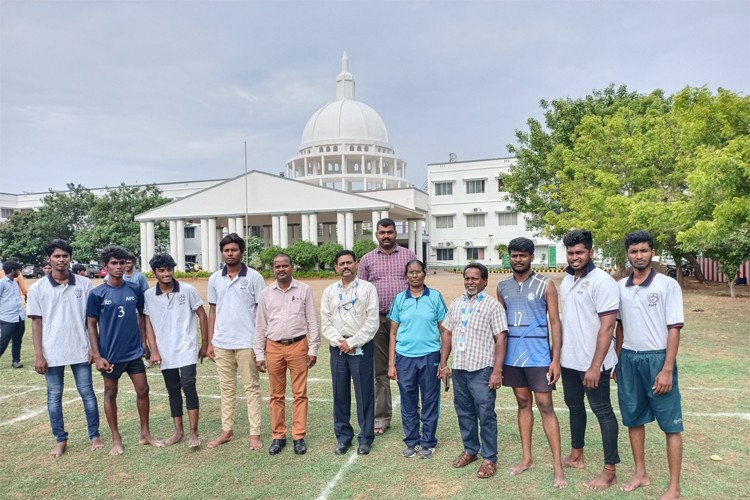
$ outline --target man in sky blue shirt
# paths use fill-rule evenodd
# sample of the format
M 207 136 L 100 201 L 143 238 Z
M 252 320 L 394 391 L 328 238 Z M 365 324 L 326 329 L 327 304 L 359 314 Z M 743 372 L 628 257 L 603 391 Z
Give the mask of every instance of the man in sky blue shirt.
M 23 365 L 20 358 L 22 338 L 24 334 L 26 317 L 21 300 L 21 294 L 16 278 L 20 275 L 22 266 L 18 261 L 8 260 L 3 265 L 4 277 L 0 279 L 0 357 L 4 353 L 8 345 L 12 340 L 12 368 L 22 368 Z

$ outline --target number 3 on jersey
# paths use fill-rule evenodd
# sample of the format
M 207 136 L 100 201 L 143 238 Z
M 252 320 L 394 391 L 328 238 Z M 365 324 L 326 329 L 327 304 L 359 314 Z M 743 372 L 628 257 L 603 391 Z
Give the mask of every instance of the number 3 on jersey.
M 118 306 L 117 311 L 117 317 L 120 318 L 124 317 L 125 315 L 125 311 L 123 306 Z

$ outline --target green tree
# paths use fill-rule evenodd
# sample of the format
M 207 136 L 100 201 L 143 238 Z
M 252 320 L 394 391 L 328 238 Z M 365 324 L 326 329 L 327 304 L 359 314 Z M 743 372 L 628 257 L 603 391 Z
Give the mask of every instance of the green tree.
M 334 263 L 334 259 L 337 252 L 343 250 L 343 246 L 336 242 L 329 242 L 318 247 L 318 261 L 321 267 L 329 269 L 333 267 Z
M 260 252 L 259 257 L 261 262 L 264 267 L 271 268 L 273 264 L 273 260 L 276 255 L 281 252 L 285 252 L 285 249 L 283 249 L 279 246 L 273 245 L 264 249 Z
M 355 242 L 353 246 L 352 250 L 355 254 L 359 261 L 364 255 L 377 247 L 377 243 L 371 239 L 362 239 Z
M 286 249 L 286 251 L 292 258 L 295 265 L 298 266 L 303 270 L 309 270 L 315 267 L 319 259 L 318 250 L 318 246 L 309 241 L 297 240 L 296 242 Z

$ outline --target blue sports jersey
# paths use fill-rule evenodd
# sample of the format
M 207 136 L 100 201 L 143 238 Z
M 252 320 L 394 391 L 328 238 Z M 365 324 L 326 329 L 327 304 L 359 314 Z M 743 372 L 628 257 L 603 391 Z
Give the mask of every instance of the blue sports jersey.
M 519 285 L 513 276 L 498 283 L 498 291 L 506 306 L 509 328 L 506 355 L 504 364 L 517 367 L 547 367 L 551 364 L 550 348 L 548 339 L 546 291 L 549 279 L 533 272 L 526 281 Z
M 143 310 L 144 302 L 144 294 L 137 283 L 124 282 L 123 287 L 112 287 L 106 282 L 91 291 L 88 297 L 86 313 L 87 317 L 99 319 L 99 347 L 100 355 L 110 363 L 121 363 L 137 359 L 144 354 L 138 323 L 138 312 Z

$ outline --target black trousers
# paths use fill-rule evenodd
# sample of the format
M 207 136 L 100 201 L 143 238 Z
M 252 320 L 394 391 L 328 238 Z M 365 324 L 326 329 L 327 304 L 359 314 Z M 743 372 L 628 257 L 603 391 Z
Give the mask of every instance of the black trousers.
M 196 364 L 178 368 L 162 370 L 162 374 L 165 381 L 168 394 L 171 414 L 173 418 L 183 416 L 183 404 L 182 391 L 185 394 L 186 408 L 190 410 L 199 408 L 199 401 L 196 388 Z
M 6 350 L 9 343 L 12 341 L 12 346 L 11 353 L 13 362 L 20 362 L 22 338 L 25 331 L 25 321 L 11 322 L 0 321 L 0 356 L 2 356 Z
M 343 354 L 338 348 L 330 347 L 330 362 L 332 378 L 333 392 L 334 431 L 338 442 L 348 444 L 353 440 L 354 434 L 350 421 L 351 413 L 351 385 L 353 381 L 357 408 L 357 417 L 360 430 L 358 438 L 359 444 L 371 444 L 374 440 L 374 414 L 375 398 L 373 366 L 373 341 L 362 346 L 362 355 L 355 355 Z

